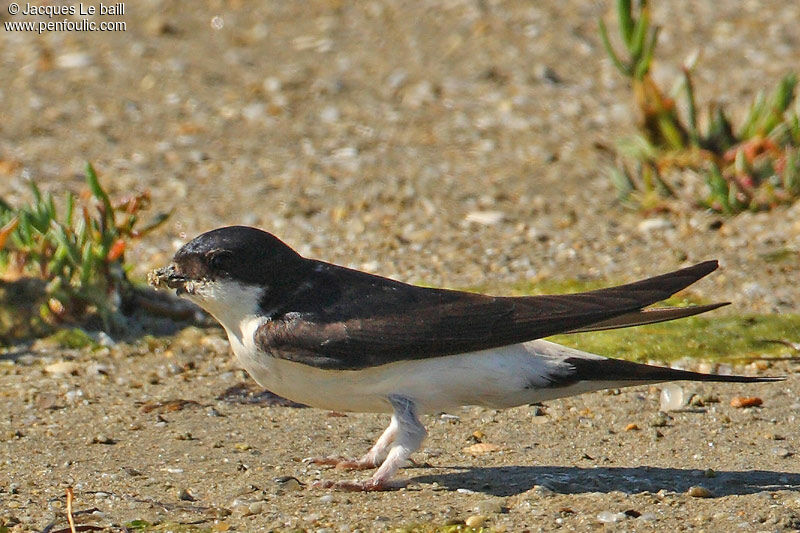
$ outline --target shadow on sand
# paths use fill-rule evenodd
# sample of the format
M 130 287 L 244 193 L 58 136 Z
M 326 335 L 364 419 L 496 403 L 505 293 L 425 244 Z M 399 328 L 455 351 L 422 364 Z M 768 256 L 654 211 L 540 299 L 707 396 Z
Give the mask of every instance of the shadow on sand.
M 451 490 L 465 489 L 497 496 L 510 496 L 524 492 L 538 484 L 559 494 L 574 494 L 619 491 L 629 494 L 660 491 L 683 492 L 696 485 L 700 485 L 711 491 L 712 497 L 753 494 L 758 492 L 784 490 L 800 491 L 800 473 L 757 470 L 735 471 L 718 471 L 708 478 L 703 470 L 691 469 L 647 467 L 609 467 L 587 468 L 564 466 L 511 466 L 505 467 L 466 468 L 458 472 L 416 476 L 410 480 L 417 483 L 436 483 Z

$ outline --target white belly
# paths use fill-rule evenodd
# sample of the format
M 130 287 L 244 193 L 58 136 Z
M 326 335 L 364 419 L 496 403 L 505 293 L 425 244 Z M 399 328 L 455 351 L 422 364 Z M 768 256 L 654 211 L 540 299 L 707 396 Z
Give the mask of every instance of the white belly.
M 242 339 L 229 333 L 232 348 L 243 366 L 260 385 L 285 398 L 315 407 L 340 411 L 373 412 L 393 412 L 387 399 L 388 395 L 401 395 L 414 400 L 420 412 L 439 412 L 465 405 L 479 405 L 502 408 L 531 403 L 616 386 L 614 383 L 582 382 L 566 387 L 547 387 L 548 381 L 543 378 L 557 367 L 568 348 L 542 340 L 463 354 L 427 359 L 402 361 L 360 370 L 325 370 L 269 356 L 256 349 L 251 337 L 257 326 L 243 328 Z

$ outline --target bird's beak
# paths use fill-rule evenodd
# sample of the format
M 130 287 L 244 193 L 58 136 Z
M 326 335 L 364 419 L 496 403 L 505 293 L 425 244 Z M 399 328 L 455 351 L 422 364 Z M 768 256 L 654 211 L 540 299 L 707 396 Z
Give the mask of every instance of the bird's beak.
M 148 275 L 148 283 L 154 287 L 159 288 L 166 288 L 177 289 L 178 293 L 185 292 L 188 279 L 179 273 L 175 264 L 173 263 L 165 267 L 151 271 Z

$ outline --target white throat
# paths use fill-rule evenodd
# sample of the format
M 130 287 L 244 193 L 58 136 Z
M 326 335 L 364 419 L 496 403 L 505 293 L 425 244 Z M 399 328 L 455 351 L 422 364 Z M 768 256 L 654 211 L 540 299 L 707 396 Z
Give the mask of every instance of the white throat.
M 194 291 L 183 295 L 210 313 L 223 327 L 226 331 L 235 353 L 241 357 L 241 349 L 248 342 L 252 344 L 253 333 L 256 327 L 266 319 L 259 315 L 259 303 L 264 292 L 263 288 L 230 280 L 195 282 Z

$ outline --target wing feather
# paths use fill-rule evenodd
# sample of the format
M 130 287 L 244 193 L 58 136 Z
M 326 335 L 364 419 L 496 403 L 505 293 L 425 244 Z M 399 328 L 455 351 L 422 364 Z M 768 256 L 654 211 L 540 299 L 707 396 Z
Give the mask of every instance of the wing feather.
M 658 321 L 671 319 L 669 313 L 642 311 L 644 307 L 665 299 L 716 269 L 716 260 L 708 262 L 630 284 L 576 294 L 520 297 L 498 297 L 448 290 L 419 287 L 321 262 L 315 262 L 313 279 L 301 286 L 279 311 L 256 332 L 256 341 L 260 347 L 274 356 L 326 369 L 355 370 L 402 360 L 429 358 L 508 345 L 566 332 L 610 328 L 642 323 L 643 317 L 654 318 Z M 676 317 L 689 315 L 686 307 Z M 699 313 L 715 306 L 700 306 Z

